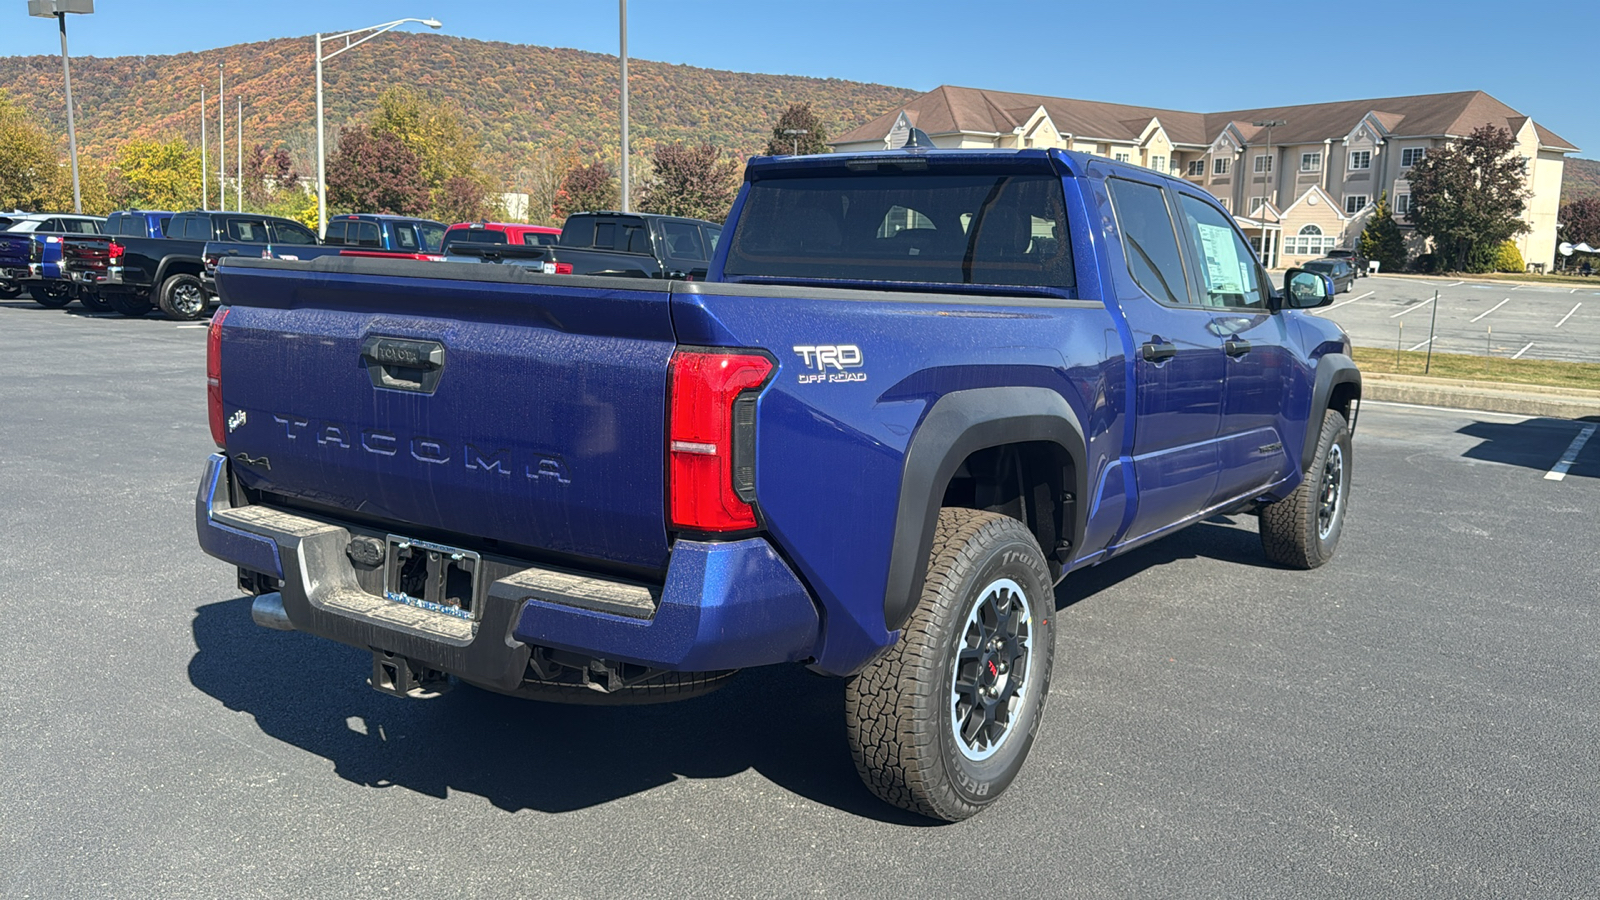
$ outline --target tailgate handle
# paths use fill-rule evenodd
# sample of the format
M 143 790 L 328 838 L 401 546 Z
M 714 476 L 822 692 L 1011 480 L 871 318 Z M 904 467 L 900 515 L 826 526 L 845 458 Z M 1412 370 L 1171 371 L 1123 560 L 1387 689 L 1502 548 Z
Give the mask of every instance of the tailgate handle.
M 373 385 L 380 388 L 428 393 L 434 393 L 442 375 L 445 359 L 445 349 L 442 343 L 435 341 L 374 336 L 370 336 L 363 341 L 361 355 Z

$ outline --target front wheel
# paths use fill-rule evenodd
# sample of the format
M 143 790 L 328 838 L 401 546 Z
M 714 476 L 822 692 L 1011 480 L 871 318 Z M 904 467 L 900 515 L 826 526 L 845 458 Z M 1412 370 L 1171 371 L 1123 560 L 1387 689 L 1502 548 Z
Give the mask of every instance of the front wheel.
M 1300 485 L 1286 498 L 1263 507 L 1260 516 L 1260 534 L 1265 554 L 1273 562 L 1294 568 L 1309 569 L 1321 566 L 1333 557 L 1341 535 L 1351 484 L 1351 436 L 1346 420 L 1337 410 L 1329 410 L 1324 415 L 1316 451 L 1312 463 Z
M 199 278 L 191 274 L 177 274 L 170 277 L 161 285 L 158 303 L 161 310 L 171 319 L 179 321 L 192 321 L 205 317 L 209 307 L 208 297 Z
M 35 302 L 44 307 L 54 309 L 62 308 L 70 304 L 73 298 L 73 290 L 70 284 L 48 282 L 40 285 L 30 285 L 27 289 L 30 295 Z
M 980 812 L 1000 796 L 1021 770 L 1041 722 L 1053 661 L 1053 595 L 1046 562 L 1035 538 L 1020 521 L 993 513 L 961 508 L 941 509 L 921 599 L 898 643 L 851 681 L 846 692 L 847 730 L 856 767 L 869 790 L 888 803 L 937 819 L 956 822 Z

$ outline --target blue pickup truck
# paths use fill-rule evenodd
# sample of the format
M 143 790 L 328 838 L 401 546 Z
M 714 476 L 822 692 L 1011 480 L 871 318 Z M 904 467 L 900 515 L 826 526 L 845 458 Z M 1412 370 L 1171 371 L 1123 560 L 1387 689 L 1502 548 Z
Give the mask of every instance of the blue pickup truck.
M 0 233 L 0 297 L 15 297 L 25 289 L 37 303 L 48 308 L 60 308 L 69 305 L 80 291 L 63 269 L 64 252 L 68 239 L 103 234 L 105 218 L 67 214 L 22 214 L 8 217 L 9 222 Z
M 794 662 L 848 680 L 844 709 L 852 754 L 866 785 L 886 801 L 937 819 L 960 820 L 990 805 L 1017 776 L 1043 718 L 1056 640 L 1055 585 L 1063 578 L 1215 514 L 1258 513 L 1265 556 L 1286 568 L 1315 568 L 1332 558 L 1344 527 L 1361 378 L 1338 326 L 1302 312 L 1331 301 L 1326 278 L 1292 269 L 1276 290 L 1227 211 L 1198 187 L 1145 169 L 1066 151 L 905 151 L 753 159 L 704 282 L 549 275 L 523 267 L 340 258 L 309 261 L 235 260 L 217 271 L 222 306 L 208 331 L 208 407 L 215 444 L 195 501 L 200 547 L 235 567 L 258 624 L 310 633 L 372 652 L 371 686 L 396 696 L 430 696 L 458 682 L 544 701 L 622 703 L 678 699 L 716 688 L 741 668 Z

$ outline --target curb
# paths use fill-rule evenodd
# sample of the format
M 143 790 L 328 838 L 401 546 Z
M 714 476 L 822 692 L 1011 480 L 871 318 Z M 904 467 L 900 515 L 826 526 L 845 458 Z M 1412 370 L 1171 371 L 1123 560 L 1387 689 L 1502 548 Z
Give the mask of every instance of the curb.
M 1459 409 L 1496 412 L 1535 417 L 1574 419 L 1600 416 L 1600 391 L 1565 388 L 1547 388 L 1489 382 L 1466 381 L 1374 373 L 1363 373 L 1363 399 Z

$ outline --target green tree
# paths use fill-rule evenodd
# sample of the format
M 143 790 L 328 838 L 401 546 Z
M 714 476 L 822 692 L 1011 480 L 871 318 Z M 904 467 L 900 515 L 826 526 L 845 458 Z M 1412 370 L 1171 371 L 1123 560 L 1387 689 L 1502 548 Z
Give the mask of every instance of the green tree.
M 328 163 L 326 176 L 329 208 L 345 212 L 421 215 L 427 210 L 429 199 L 427 188 L 420 181 L 420 164 L 416 156 L 392 133 L 376 132 L 369 128 L 347 128 L 341 132 L 338 149 Z
M 826 128 L 810 102 L 790 104 L 775 123 L 771 136 L 764 150 L 764 155 L 816 154 L 829 152 Z M 786 134 L 785 131 L 804 131 L 804 134 Z
M 200 201 L 201 159 L 199 151 L 191 147 L 181 138 L 175 138 L 165 143 L 147 139 L 134 139 L 123 145 L 117 152 L 111 169 L 109 191 L 111 200 L 119 208 L 161 209 L 179 211 L 197 207 Z
M 1525 161 L 1515 153 L 1516 143 L 1508 130 L 1489 124 L 1475 130 L 1466 138 L 1429 152 L 1410 172 L 1411 206 L 1409 217 L 1419 233 L 1432 239 L 1435 252 L 1447 266 L 1460 272 L 1491 263 L 1498 245 L 1530 228 L 1520 217 L 1526 205 Z
M 573 166 L 564 176 L 556 196 L 554 211 L 557 220 L 576 212 L 611 210 L 617 208 L 620 194 L 617 177 L 609 164 L 603 161 Z
M 62 159 L 52 139 L 43 128 L 31 119 L 23 108 L 10 99 L 6 91 L 0 88 L 0 209 L 18 209 L 33 211 L 55 210 L 64 186 L 67 203 L 65 209 L 71 209 L 71 192 L 70 171 L 64 170 Z
M 432 100 L 404 86 L 395 86 L 386 90 L 379 99 L 379 110 L 371 125 L 374 134 L 391 134 L 416 156 L 419 163 L 419 177 L 429 194 L 427 213 L 440 220 L 467 221 L 484 218 L 498 206 L 487 199 L 495 194 L 495 182 L 482 170 L 478 143 L 468 130 L 458 107 Z
M 1358 252 L 1367 259 L 1380 262 L 1380 272 L 1399 272 L 1408 261 L 1403 235 L 1392 214 L 1386 191 L 1381 194 L 1374 211 L 1368 219 L 1359 239 Z
M 657 145 L 650 158 L 654 173 L 642 192 L 640 208 L 646 212 L 697 218 L 720 222 L 726 218 L 738 188 L 739 161 L 731 158 L 724 159 L 722 151 L 708 143 L 695 145 L 674 142 Z

